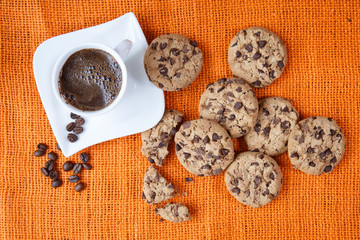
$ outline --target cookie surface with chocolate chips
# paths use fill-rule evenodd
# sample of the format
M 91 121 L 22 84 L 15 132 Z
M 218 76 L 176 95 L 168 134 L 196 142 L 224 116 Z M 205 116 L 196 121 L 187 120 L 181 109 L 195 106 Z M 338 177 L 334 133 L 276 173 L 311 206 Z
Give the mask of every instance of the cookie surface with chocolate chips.
M 295 126 L 298 121 L 299 115 L 298 113 L 292 105 L 289 100 L 279 97 L 269 97 L 259 101 L 259 113 L 255 125 L 245 137 L 246 142 L 250 151 L 261 152 L 271 156 L 276 156 L 282 154 L 287 150 L 288 140 L 291 131 Z
M 150 163 L 154 163 L 158 166 L 163 166 L 164 160 L 168 153 L 168 146 L 171 140 L 177 131 L 178 127 L 179 127 L 183 117 L 182 113 L 176 110 L 166 110 L 162 118 L 158 124 L 152 128 L 142 133 L 141 134 L 142 142 L 142 146 L 141 151 L 147 158 Z
M 164 219 L 171 222 L 178 223 L 186 221 L 189 221 L 191 218 L 191 216 L 187 207 L 181 203 L 177 204 L 168 203 L 167 205 L 162 208 L 156 208 L 155 210 L 156 214 L 160 216 Z
M 322 117 L 313 117 L 302 120 L 298 123 L 292 131 L 289 138 L 288 151 L 291 162 L 296 170 L 298 169 L 306 173 L 314 175 L 319 175 L 324 172 L 329 173 L 338 165 L 344 155 L 346 142 L 344 135 L 341 129 L 332 118 Z
M 166 91 L 177 91 L 187 87 L 197 78 L 200 73 L 203 63 L 203 56 L 202 51 L 197 47 L 197 42 L 191 40 L 185 36 L 177 34 L 165 34 L 154 39 L 148 47 L 145 53 L 144 62 L 145 70 L 151 82 L 156 86 Z
M 231 195 L 235 197 L 239 202 L 252 207 L 258 207 L 263 206 L 269 203 L 278 196 L 282 185 L 283 176 L 281 170 L 275 160 L 268 156 L 262 153 L 248 152 L 243 152 L 237 156 L 235 160 L 228 168 L 225 173 L 225 181 L 227 188 Z
M 200 100 L 199 109 L 200 116 L 203 118 L 213 120 L 217 122 L 227 130 L 232 138 L 237 138 L 242 136 L 249 132 L 250 130 L 255 124 L 258 112 L 258 102 L 256 98 L 255 93 L 247 83 L 243 79 L 231 78 L 223 78 L 214 83 L 208 85 Z
M 224 128 L 216 122 L 205 119 L 199 119 L 184 122 L 175 136 L 175 144 L 176 154 L 180 162 L 189 172 L 198 176 L 208 176 L 220 174 L 234 159 L 234 151 L 232 139 Z
M 285 45 L 278 35 L 267 29 L 260 27 L 252 27 L 250 28 L 239 31 L 231 41 L 228 50 L 228 60 L 232 73 L 236 76 L 245 79 L 248 83 L 254 87 L 261 88 L 269 85 L 282 74 L 287 62 L 287 51 Z
M 146 200 L 147 203 L 151 204 L 158 203 L 162 201 L 164 201 L 173 197 L 176 191 L 175 192 L 174 186 L 170 183 L 152 166 L 150 166 L 150 168 L 146 171 L 144 179 L 143 188 L 142 198 Z

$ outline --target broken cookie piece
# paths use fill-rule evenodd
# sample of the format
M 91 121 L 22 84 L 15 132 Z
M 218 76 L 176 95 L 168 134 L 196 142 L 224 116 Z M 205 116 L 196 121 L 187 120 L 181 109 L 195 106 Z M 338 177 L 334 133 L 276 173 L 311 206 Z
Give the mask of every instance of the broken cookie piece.
M 142 144 L 141 152 L 147 157 L 149 162 L 158 166 L 162 166 L 165 158 L 168 153 L 168 146 L 171 140 L 175 134 L 181 122 L 183 117 L 182 113 L 176 110 L 166 110 L 162 118 L 158 124 L 152 128 L 142 133 L 141 135 L 143 146 Z
M 176 191 L 175 190 L 173 185 L 169 182 L 152 166 L 150 166 L 150 167 L 145 174 L 145 176 L 143 186 L 143 191 L 142 198 L 146 200 L 147 203 L 151 204 L 158 203 L 162 201 L 164 201 L 173 197 Z
M 191 218 L 191 216 L 188 209 L 185 205 L 179 204 L 181 203 L 177 204 L 168 203 L 167 205 L 162 208 L 159 208 L 155 209 L 156 214 L 160 216 L 164 219 L 175 223 L 181 223 L 179 222 L 189 221 Z

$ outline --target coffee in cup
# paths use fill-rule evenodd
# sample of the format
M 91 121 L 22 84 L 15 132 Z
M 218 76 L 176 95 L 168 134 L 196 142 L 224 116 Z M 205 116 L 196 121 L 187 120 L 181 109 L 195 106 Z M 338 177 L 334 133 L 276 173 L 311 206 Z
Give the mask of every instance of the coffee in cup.
M 122 71 L 120 65 L 112 55 L 102 50 L 93 48 L 86 48 L 73 53 L 65 62 L 59 74 L 58 81 L 58 87 L 60 95 L 65 101 L 66 103 L 71 105 L 77 109 L 84 111 L 95 111 L 100 110 L 112 104 L 120 92 L 122 85 Z

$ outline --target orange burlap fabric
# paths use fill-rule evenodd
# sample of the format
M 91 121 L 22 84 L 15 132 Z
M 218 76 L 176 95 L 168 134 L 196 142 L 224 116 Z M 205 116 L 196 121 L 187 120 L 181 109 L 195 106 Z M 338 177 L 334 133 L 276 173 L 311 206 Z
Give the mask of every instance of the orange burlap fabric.
M 0 239 L 7 239 L 189 239 L 359 239 L 360 220 L 360 139 L 359 104 L 360 90 L 360 2 L 355 0 L 343 1 L 195 1 L 94 1 L 24 1 L 1 0 L 1 7 L 0 131 Z M 135 13 L 149 42 L 156 37 L 168 32 L 183 34 L 197 41 L 204 54 L 204 65 L 200 76 L 191 86 L 180 92 L 165 92 L 166 106 L 184 112 L 186 120 L 199 118 L 198 105 L 200 97 L 207 84 L 231 75 L 227 60 L 227 51 L 230 40 L 240 29 L 252 26 L 263 26 L 279 34 L 287 45 L 289 60 L 283 75 L 270 86 L 256 91 L 258 97 L 279 96 L 291 99 L 302 118 L 318 115 L 333 117 L 342 128 L 347 140 L 346 156 L 331 174 L 319 176 L 311 176 L 293 169 L 286 153 L 275 158 L 281 167 L 284 177 L 284 183 L 279 197 L 268 205 L 257 209 L 247 207 L 236 201 L 228 192 L 224 183 L 224 175 L 203 178 L 192 176 L 182 167 L 177 159 L 172 144 L 165 166 L 158 170 L 181 191 L 188 193 L 176 197 L 175 201 L 180 201 L 188 206 L 194 217 L 191 221 L 179 224 L 160 222 L 154 211 L 154 207 L 145 203 L 141 196 L 143 175 L 150 164 L 140 152 L 141 142 L 140 134 L 130 136 L 102 143 L 86 149 L 91 155 L 92 171 L 82 171 L 81 177 L 88 187 L 82 192 L 77 194 L 73 189 L 74 185 L 66 181 L 70 173 L 61 172 L 60 178 L 65 182 L 59 189 L 51 189 L 49 180 L 39 172 L 47 157 L 37 158 L 32 155 L 38 142 L 45 142 L 55 151 L 56 142 L 38 94 L 32 69 L 32 58 L 37 45 L 51 37 L 109 21 L 131 11 Z M 67 160 L 79 161 L 79 153 L 67 159 L 60 155 L 58 162 L 59 166 Z M 247 150 L 244 142 L 235 140 L 236 152 Z M 194 177 L 194 183 L 185 183 L 184 177 Z

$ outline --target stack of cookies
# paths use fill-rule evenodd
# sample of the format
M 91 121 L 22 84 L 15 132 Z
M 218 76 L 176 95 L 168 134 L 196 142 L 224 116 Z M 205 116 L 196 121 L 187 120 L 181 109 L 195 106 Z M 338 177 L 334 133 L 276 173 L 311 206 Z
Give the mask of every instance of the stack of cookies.
M 239 31 L 229 44 L 228 59 L 233 77 L 223 78 L 207 86 L 200 99 L 199 109 L 200 119 L 185 122 L 181 125 L 183 114 L 175 110 L 166 110 L 163 117 L 157 125 L 141 135 L 143 144 L 141 151 L 148 159 L 150 163 L 160 167 L 164 164 L 170 142 L 174 137 L 176 154 L 181 164 L 191 173 L 200 177 L 218 175 L 225 171 L 225 184 L 231 195 L 243 204 L 253 207 L 258 207 L 268 204 L 279 195 L 283 180 L 283 176 L 280 167 L 272 157 L 288 152 L 290 160 L 294 167 L 308 174 L 319 175 L 323 172 L 329 173 L 338 165 L 345 152 L 345 139 L 341 129 L 331 117 L 310 117 L 299 122 L 299 113 L 286 98 L 278 97 L 270 97 L 258 100 L 252 87 L 261 88 L 268 86 L 280 77 L 287 63 L 287 49 L 278 35 L 262 27 L 253 27 Z M 144 62 L 146 72 L 151 82 L 165 91 L 178 91 L 190 85 L 199 75 L 203 62 L 203 55 L 196 42 L 184 36 L 176 34 L 167 34 L 154 39 L 145 53 Z M 174 186 L 162 177 L 153 165 L 145 174 L 143 189 L 143 197 L 148 204 L 158 203 L 172 198 L 176 192 Z M 162 208 L 155 209 L 156 213 L 165 219 L 174 222 L 181 222 L 191 219 L 188 209 L 183 204 L 169 204 Z M 235 156 L 233 139 L 244 137 L 249 150 Z

